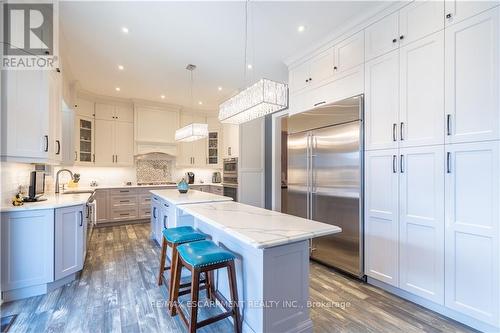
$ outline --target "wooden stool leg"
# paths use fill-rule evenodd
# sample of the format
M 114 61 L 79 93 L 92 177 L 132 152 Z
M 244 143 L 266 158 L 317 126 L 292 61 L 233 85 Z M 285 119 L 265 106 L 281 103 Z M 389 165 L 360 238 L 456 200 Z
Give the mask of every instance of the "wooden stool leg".
M 178 265 L 179 260 L 178 259 L 177 246 L 176 244 L 172 244 L 172 253 L 170 274 L 169 289 L 169 310 L 171 310 L 172 306 L 172 298 L 174 282 L 174 278 L 175 274 L 174 271 L 175 269 Z M 180 285 L 180 281 L 179 279 L 179 283 Z M 182 272 L 182 267 L 181 270 Z
M 189 333 L 195 333 L 197 328 L 197 319 L 198 309 L 199 291 L 200 271 L 194 268 L 191 273 L 192 273 L 191 290 L 191 303 L 190 316 Z
M 205 272 L 206 276 L 206 280 L 207 282 L 206 286 L 207 298 L 212 301 L 215 301 L 214 296 L 214 278 L 213 271 L 207 271 L 209 272 Z
M 162 239 L 162 245 L 160 261 L 159 273 L 158 280 L 158 285 L 162 285 L 163 281 L 163 275 L 165 268 L 165 261 L 166 257 L 167 243 L 165 238 L 163 236 Z
M 232 304 L 232 310 L 233 314 L 232 314 L 234 322 L 234 331 L 237 333 L 241 333 L 241 326 L 239 308 L 238 298 L 238 294 L 236 282 L 236 278 L 234 261 L 229 262 L 227 267 L 229 284 Z
M 175 266 L 171 266 L 171 270 L 174 272 L 172 282 L 173 289 L 171 293 L 171 297 L 169 294 L 170 302 L 169 307 L 171 316 L 175 316 L 177 314 L 179 293 L 182 268 L 183 266 L 181 261 L 178 261 Z

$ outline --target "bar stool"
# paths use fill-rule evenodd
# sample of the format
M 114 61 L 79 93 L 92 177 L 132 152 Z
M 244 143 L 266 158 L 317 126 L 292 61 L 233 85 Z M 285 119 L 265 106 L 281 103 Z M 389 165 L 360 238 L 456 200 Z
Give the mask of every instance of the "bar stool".
M 175 316 L 178 311 L 182 320 L 188 328 L 190 333 L 194 333 L 197 329 L 226 318 L 232 315 L 234 323 L 234 329 L 236 333 L 241 333 L 241 328 L 234 261 L 235 257 L 232 253 L 221 248 L 211 241 L 205 240 L 195 242 L 182 244 L 177 247 L 177 256 L 173 283 L 171 315 Z M 211 317 L 199 322 L 197 320 L 200 283 L 200 274 L 204 273 L 208 276 L 212 276 L 214 270 L 227 267 L 231 301 L 231 306 L 227 306 L 226 302 L 218 292 L 212 290 L 210 298 L 215 296 L 224 307 L 227 312 Z M 191 285 L 191 304 L 192 304 L 189 323 L 178 302 L 180 285 L 181 272 L 183 265 L 191 271 L 192 278 Z
M 178 245 L 196 241 L 204 240 L 206 238 L 205 234 L 198 232 L 190 226 L 181 226 L 183 227 L 165 228 L 162 232 L 163 236 L 158 279 L 158 285 L 163 285 L 163 275 L 164 271 L 170 269 L 169 298 L 168 308 L 171 309 L 171 305 L 173 280 L 173 275 L 177 262 L 177 249 Z M 171 266 L 165 266 L 167 248 L 169 245 L 172 249 L 172 255 Z M 212 290 L 208 286 L 210 281 L 207 275 L 203 281 L 208 291 Z M 188 287 L 191 285 L 190 283 L 181 285 L 181 288 Z

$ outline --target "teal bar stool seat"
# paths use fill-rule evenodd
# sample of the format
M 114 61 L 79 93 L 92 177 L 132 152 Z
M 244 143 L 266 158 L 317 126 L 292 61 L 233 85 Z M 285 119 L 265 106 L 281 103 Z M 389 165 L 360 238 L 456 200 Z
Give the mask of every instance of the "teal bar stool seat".
M 183 244 L 190 242 L 194 242 L 206 239 L 206 235 L 197 231 L 193 228 L 189 226 L 181 226 L 183 227 L 164 228 L 162 232 L 163 236 L 158 279 L 158 285 L 163 285 L 163 277 L 164 271 L 170 269 L 169 298 L 168 308 L 171 309 L 171 300 L 173 285 L 173 272 L 175 271 L 177 254 L 177 246 Z M 172 258 L 170 266 L 165 266 L 166 256 L 168 246 L 172 247 Z M 203 281 L 209 291 L 208 284 L 210 282 L 207 277 Z M 190 286 L 190 284 L 181 285 L 182 288 Z
M 177 246 L 177 257 L 173 280 L 173 288 L 171 300 L 171 315 L 174 316 L 178 313 L 188 329 L 190 333 L 194 333 L 197 329 L 231 316 L 233 317 L 234 329 L 237 333 L 241 332 L 241 325 L 237 291 L 235 267 L 234 263 L 235 257 L 232 253 L 218 246 L 214 242 L 207 240 L 198 241 L 187 243 Z M 226 310 L 225 312 L 198 322 L 197 319 L 200 284 L 200 276 L 203 272 L 208 280 L 213 281 L 213 272 L 221 268 L 227 268 L 230 293 L 231 299 L 229 304 L 216 290 L 212 290 L 209 294 L 209 298 L 216 297 Z M 191 299 L 190 318 L 189 323 L 178 302 L 181 286 L 180 282 L 182 267 L 185 267 L 191 271 Z M 212 282 L 207 286 L 212 289 Z

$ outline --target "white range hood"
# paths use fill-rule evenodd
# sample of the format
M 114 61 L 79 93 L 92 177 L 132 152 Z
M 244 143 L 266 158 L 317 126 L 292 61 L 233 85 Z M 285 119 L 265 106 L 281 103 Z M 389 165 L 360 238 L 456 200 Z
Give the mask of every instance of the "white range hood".
M 177 148 L 176 144 L 151 143 L 146 143 L 136 142 L 137 147 L 136 148 L 136 155 L 154 154 L 156 153 L 170 155 L 174 159 L 177 154 Z

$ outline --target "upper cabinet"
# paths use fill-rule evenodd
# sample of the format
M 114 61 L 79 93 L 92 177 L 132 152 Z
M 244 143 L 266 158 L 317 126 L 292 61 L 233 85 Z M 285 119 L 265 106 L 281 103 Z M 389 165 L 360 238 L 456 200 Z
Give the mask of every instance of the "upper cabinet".
M 179 111 L 175 109 L 163 109 L 148 107 L 144 107 L 140 106 L 135 108 L 135 124 L 136 128 L 135 137 L 135 142 L 166 144 L 175 144 L 175 132 L 179 125 Z
M 223 124 L 222 145 L 222 154 L 223 158 L 230 158 L 239 156 L 239 125 L 229 124 Z
M 178 142 L 178 155 L 176 159 L 176 165 L 181 166 L 203 167 L 207 165 L 207 139 L 205 138 L 190 142 Z M 180 118 L 180 124 L 179 128 L 186 126 L 193 123 L 207 123 L 207 118 L 204 114 L 186 113 L 181 113 Z
M 415 1 L 404 7 L 398 12 L 389 15 L 368 27 L 365 31 L 365 55 L 367 61 L 384 54 L 442 29 L 444 25 L 443 17 L 444 13 L 444 2 L 428 0 L 426 1 Z
M 484 11 L 499 5 L 500 1 L 472 1 L 450 0 L 446 0 L 445 3 L 445 17 L 446 25 L 448 26 L 480 13 Z
M 499 50 L 500 41 L 499 18 L 500 7 L 472 17 L 446 28 L 445 88 L 446 94 L 446 141 L 452 143 L 499 139 L 500 117 L 500 91 L 499 78 L 500 74 L 499 59 L 500 55 Z
M 114 105 L 110 104 L 96 103 L 95 106 L 95 118 L 103 120 L 114 120 L 126 122 L 134 122 L 134 117 L 133 108 L 130 106 Z
M 364 62 L 364 31 L 361 31 L 335 45 L 334 50 L 334 75 L 338 75 L 344 72 L 352 69 Z
M 23 162 L 56 163 L 60 161 L 62 144 L 61 139 L 61 85 L 60 73 L 55 71 L 35 70 L 6 71 L 1 74 L 5 77 L 2 83 L 2 91 L 5 102 L 2 108 L 3 115 L 1 137 L 2 141 L 1 150 L 1 155 L 3 159 Z

